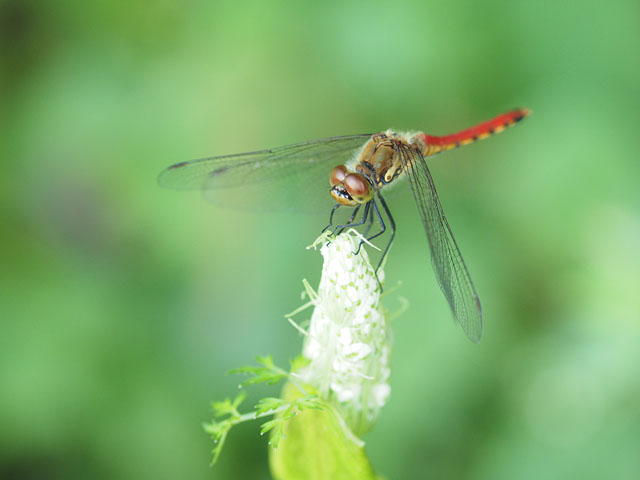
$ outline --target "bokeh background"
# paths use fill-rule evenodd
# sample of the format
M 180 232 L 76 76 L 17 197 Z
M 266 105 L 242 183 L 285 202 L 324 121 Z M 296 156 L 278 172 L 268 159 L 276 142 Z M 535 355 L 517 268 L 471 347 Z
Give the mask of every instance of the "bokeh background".
M 387 282 L 403 284 L 385 300 L 393 311 L 399 295 L 409 299 L 410 309 L 394 322 L 395 344 L 391 398 L 375 428 L 364 438 L 375 469 L 389 478 L 524 479 L 636 479 L 640 474 L 640 165 L 637 140 L 640 123 L 640 4 L 636 1 L 307 2 L 124 2 L 1 0 L 0 11 L 0 478 L 14 479 L 56 478 L 269 479 L 266 443 L 253 423 L 233 430 L 218 466 L 209 468 L 211 444 L 200 424 L 210 419 L 209 401 L 236 394 L 237 380 L 223 373 L 268 352 L 281 364 L 300 351 L 301 339 L 282 316 L 300 305 L 301 279 L 318 282 L 321 256 L 305 249 L 327 220 L 322 217 L 223 210 L 207 204 L 199 194 L 163 190 L 156 185 L 156 174 L 169 164 L 198 157 L 267 148 L 325 136 L 373 132 L 392 127 L 448 134 L 519 105 L 535 113 L 519 126 L 489 140 L 431 159 L 431 167 L 442 201 L 483 301 L 486 325 L 483 341 L 474 346 L 453 323 L 431 270 L 425 236 L 410 196 L 400 194 L 391 204 L 400 230 L 387 265 Z M 248 401 L 277 392 L 257 388 Z

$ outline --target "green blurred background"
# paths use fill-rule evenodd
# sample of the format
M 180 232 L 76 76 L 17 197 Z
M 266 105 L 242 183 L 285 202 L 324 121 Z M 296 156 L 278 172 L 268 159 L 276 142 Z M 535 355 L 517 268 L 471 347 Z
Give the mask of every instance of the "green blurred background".
M 519 105 L 535 113 L 519 126 L 489 140 L 436 157 L 430 163 L 446 211 L 484 304 L 484 341 L 474 346 L 453 323 L 430 266 L 426 240 L 411 198 L 403 194 L 392 202 L 399 233 L 387 265 L 388 283 L 404 282 L 388 299 L 389 309 L 397 308 L 397 294 L 410 300 L 410 309 L 395 322 L 392 395 L 376 427 L 365 438 L 374 467 L 389 478 L 507 479 L 640 478 L 640 163 L 637 138 L 640 125 L 640 4 L 636 1 L 328 2 L 49 2 L 2 0 L 0 4 L 0 228 L 0 478 L 269 479 L 266 443 L 253 423 L 233 430 L 219 465 L 209 469 L 211 443 L 200 426 L 210 418 L 209 401 L 235 394 L 237 379 L 223 373 L 268 352 L 281 364 L 300 351 L 301 339 L 282 316 L 300 305 L 301 279 L 317 283 L 322 257 L 303 248 L 315 238 L 327 217 L 235 212 L 208 205 L 199 194 L 163 190 L 156 185 L 156 174 L 169 164 L 203 156 L 248 151 L 327 136 L 380 131 L 390 127 L 448 134 Z M 248 401 L 276 391 L 256 389 Z

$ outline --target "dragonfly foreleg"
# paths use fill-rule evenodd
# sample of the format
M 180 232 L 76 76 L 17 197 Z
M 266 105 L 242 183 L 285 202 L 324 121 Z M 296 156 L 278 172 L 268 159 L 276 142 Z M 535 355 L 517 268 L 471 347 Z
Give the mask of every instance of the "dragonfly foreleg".
M 321 233 L 323 233 L 331 227 L 332 227 L 333 223 L 333 219 L 336 211 L 341 205 L 342 204 L 336 203 L 333 207 L 330 214 L 329 223 L 327 226 L 322 229 Z
M 386 215 L 388 219 L 391 232 L 389 240 L 383 252 L 375 271 L 377 272 L 380 268 L 388 253 L 394 239 L 396 231 L 396 227 L 395 222 L 387 205 L 386 202 L 380 193 L 378 191 L 378 198 Z M 376 211 L 380 216 L 380 214 L 376 206 Z
M 353 212 L 349 218 L 347 222 L 351 227 L 353 223 L 361 206 L 362 205 L 359 205 L 355 207 Z M 337 235 L 340 235 L 344 230 L 344 228 L 341 228 L 337 233 Z M 354 225 L 358 225 L 357 223 Z
M 360 221 L 354 222 L 354 220 L 358 212 L 360 206 L 355 207 L 355 210 L 351 216 L 346 224 L 338 225 L 335 227 L 331 234 L 333 237 L 339 230 L 340 232 L 346 228 L 357 227 L 363 225 L 366 221 L 369 215 L 370 209 L 370 202 L 365 204 L 364 213 Z
M 362 246 L 365 241 L 370 241 L 375 238 L 383 234 L 386 230 L 386 226 L 381 214 L 375 201 L 373 199 L 369 202 L 372 206 L 372 211 L 370 216 L 369 223 L 364 235 L 363 234 L 364 239 L 360 240 L 358 248 L 354 254 L 358 254 Z M 375 213 L 381 228 L 379 232 L 367 238 L 368 233 L 373 222 L 373 214 Z
M 372 213 L 370 216 L 363 234 L 363 235 L 366 239 L 373 225 L 373 223 L 374 217 Z

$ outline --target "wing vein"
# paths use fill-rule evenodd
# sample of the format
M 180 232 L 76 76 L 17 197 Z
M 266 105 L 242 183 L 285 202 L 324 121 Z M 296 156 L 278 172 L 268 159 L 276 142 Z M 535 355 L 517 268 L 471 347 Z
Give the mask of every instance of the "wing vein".
M 482 334 L 482 314 L 477 294 L 469 273 L 445 215 L 437 194 L 434 182 L 424 158 L 419 151 L 410 150 L 406 146 L 400 150 L 400 157 L 406 174 L 421 218 L 424 226 L 430 248 L 432 261 L 440 287 L 448 302 L 454 317 L 472 341 L 478 342 Z

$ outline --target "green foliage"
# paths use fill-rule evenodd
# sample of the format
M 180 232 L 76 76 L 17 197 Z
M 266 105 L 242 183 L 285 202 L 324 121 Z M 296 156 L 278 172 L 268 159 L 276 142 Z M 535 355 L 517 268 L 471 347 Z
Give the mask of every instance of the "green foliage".
M 269 355 L 262 357 L 257 357 L 256 359 L 262 366 L 246 366 L 230 370 L 228 374 L 244 374 L 251 375 L 250 378 L 241 383 L 241 387 L 263 383 L 271 385 L 277 383 L 284 378 L 288 377 L 289 373 L 286 371 L 275 366 L 272 357 Z
M 284 404 L 284 400 L 279 398 L 271 397 L 267 397 L 260 400 L 258 405 L 256 406 L 256 410 L 257 414 L 267 413 L 272 410 L 275 410 L 279 408 Z
M 330 405 L 324 405 L 322 409 L 315 408 L 312 403 L 311 409 L 303 412 L 301 408 L 298 414 L 293 415 L 286 411 L 279 413 L 273 421 L 272 444 L 275 448 L 282 437 L 281 433 L 283 429 L 287 431 L 287 439 L 276 449 L 270 449 L 270 464 L 273 477 L 278 480 L 372 480 L 377 478 L 365 453 L 363 443 L 351 433 L 339 413 Z M 299 401 L 309 404 L 309 400 L 303 398 L 295 387 L 290 384 L 284 388 L 283 397 L 295 403 Z
M 261 435 L 270 432 L 269 444 L 277 448 L 281 439 L 285 437 L 285 426 L 286 422 L 304 410 L 310 409 L 321 410 L 324 406 L 314 393 L 307 393 L 300 387 L 296 385 L 299 395 L 288 401 L 284 399 L 275 397 L 265 397 L 251 410 L 242 414 L 238 409 L 246 398 L 246 391 L 242 391 L 232 400 L 228 398 L 219 402 L 212 402 L 211 406 L 215 420 L 204 425 L 205 431 L 212 436 L 215 445 L 212 451 L 212 465 L 218 461 L 229 432 L 233 426 L 244 422 L 275 415 L 273 419 L 265 421 L 260 427 Z M 293 383 L 290 373 L 276 366 L 271 356 L 263 356 L 256 359 L 260 366 L 245 366 L 232 370 L 228 373 L 252 375 L 250 378 L 241 383 L 242 387 L 262 383 L 270 385 L 278 383 L 281 379 L 288 378 Z M 292 370 L 301 368 L 307 361 L 302 357 L 297 357 L 291 361 Z
M 239 405 L 246 399 L 246 392 L 242 391 L 232 401 L 228 398 L 221 402 L 212 402 L 212 408 L 215 417 L 229 416 L 225 419 L 218 422 L 213 422 L 204 426 L 206 432 L 210 434 L 214 439 L 215 445 L 212 452 L 213 455 L 212 464 L 216 463 L 219 457 L 227 437 L 229 431 L 234 425 L 243 421 L 242 416 L 238 410 Z
M 298 356 L 291 360 L 290 363 L 291 372 L 296 372 L 306 366 L 310 363 L 309 359 L 305 357 L 302 355 L 298 355 Z

